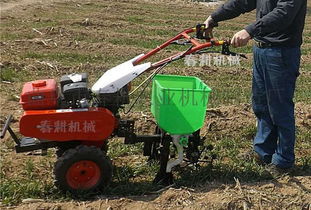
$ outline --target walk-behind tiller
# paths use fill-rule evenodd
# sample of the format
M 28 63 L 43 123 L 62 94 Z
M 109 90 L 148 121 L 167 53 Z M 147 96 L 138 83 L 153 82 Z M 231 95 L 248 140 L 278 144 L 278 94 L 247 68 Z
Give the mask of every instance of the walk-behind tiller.
M 50 148 L 56 147 L 58 158 L 54 166 L 55 184 L 61 191 L 68 191 L 74 194 L 93 192 L 107 186 L 112 177 L 112 167 L 110 159 L 106 154 L 107 146 L 107 139 L 115 136 L 124 138 L 126 144 L 144 143 L 143 154 L 152 158 L 159 158 L 160 168 L 154 180 L 155 183 L 168 184 L 173 182 L 172 168 L 184 161 L 195 164 L 201 160 L 202 149 L 208 150 L 212 148 L 203 147 L 203 140 L 200 136 L 200 130 L 204 122 L 210 88 L 199 79 L 195 77 L 164 75 L 158 74 L 161 69 L 171 62 L 183 58 L 187 55 L 201 53 L 208 53 L 207 47 L 222 46 L 221 53 L 227 55 L 237 55 L 229 51 L 229 43 L 225 41 L 218 41 L 208 38 L 205 32 L 205 25 L 200 24 L 195 28 L 186 30 L 149 52 L 138 56 L 105 72 L 92 88 L 88 89 L 87 73 L 65 75 L 60 78 L 60 89 L 54 79 L 36 80 L 24 84 L 20 99 L 20 103 L 24 109 L 24 113 L 19 122 L 20 133 L 26 137 L 19 139 L 10 127 L 12 115 L 7 118 L 1 133 L 3 139 L 7 130 L 16 143 L 15 149 L 17 153 L 41 150 L 43 154 Z M 151 111 L 157 123 L 157 127 L 155 133 L 151 135 L 139 135 L 134 132 L 134 120 L 122 120 L 118 111 L 124 108 L 124 104 L 129 104 L 129 83 L 144 72 L 154 70 L 146 81 L 144 88 L 152 81 Z M 190 45 L 187 50 L 155 63 L 140 63 L 171 44 Z M 171 144 L 177 149 L 178 158 L 169 160 Z M 181 101 L 185 94 L 191 94 L 190 102 L 186 104 Z M 192 32 L 196 32 L 195 36 L 189 36 Z

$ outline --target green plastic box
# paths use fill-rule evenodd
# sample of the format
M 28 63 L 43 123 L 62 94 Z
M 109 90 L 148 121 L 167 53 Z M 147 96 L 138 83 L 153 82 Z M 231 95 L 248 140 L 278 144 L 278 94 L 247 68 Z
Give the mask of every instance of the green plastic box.
M 154 116 L 159 127 L 170 134 L 177 135 L 181 135 L 190 134 L 196 131 L 202 127 L 204 123 L 209 94 L 211 90 L 206 84 L 196 77 L 169 75 L 157 75 L 153 78 L 151 101 L 151 111 Z

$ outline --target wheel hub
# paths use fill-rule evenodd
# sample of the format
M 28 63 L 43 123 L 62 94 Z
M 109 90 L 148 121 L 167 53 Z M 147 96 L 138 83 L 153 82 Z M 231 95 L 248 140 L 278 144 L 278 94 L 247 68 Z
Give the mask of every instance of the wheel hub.
M 86 160 L 81 160 L 71 165 L 66 174 L 66 178 L 68 183 L 71 188 L 76 189 L 88 189 L 94 187 L 100 180 L 100 169 L 96 163 L 92 161 Z

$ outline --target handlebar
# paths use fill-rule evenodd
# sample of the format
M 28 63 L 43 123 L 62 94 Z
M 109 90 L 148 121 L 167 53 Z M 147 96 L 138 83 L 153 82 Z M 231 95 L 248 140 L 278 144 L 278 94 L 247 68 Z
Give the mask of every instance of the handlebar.
M 145 54 L 145 55 L 136 60 L 133 64 L 136 65 L 147 59 L 161 50 L 165 48 L 171 44 L 180 44 L 184 45 L 189 44 L 192 46 L 188 50 L 181 52 L 157 62 L 152 64 L 151 70 L 173 60 L 178 59 L 191 54 L 198 52 L 203 49 L 208 48 L 215 46 L 223 46 L 221 53 L 225 55 L 239 55 L 245 58 L 246 56 L 231 52 L 229 49 L 230 41 L 216 40 L 208 36 L 206 32 L 207 28 L 206 28 L 205 24 L 199 24 L 194 28 L 187 29 L 177 35 L 171 39 L 165 42 L 159 46 Z M 196 36 L 193 37 L 188 34 L 196 32 Z M 182 39 L 187 41 L 181 42 Z M 205 41 L 198 41 L 203 40 Z

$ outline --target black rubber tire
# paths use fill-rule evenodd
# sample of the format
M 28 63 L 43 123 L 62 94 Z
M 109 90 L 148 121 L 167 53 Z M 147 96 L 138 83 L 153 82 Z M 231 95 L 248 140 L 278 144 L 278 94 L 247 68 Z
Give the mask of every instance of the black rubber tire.
M 76 143 L 69 143 L 61 146 L 57 148 L 56 152 L 56 156 L 59 157 L 61 157 L 66 150 L 76 147 L 81 143 L 78 142 L 74 142 Z M 105 141 L 102 146 L 101 149 L 101 151 L 103 151 L 105 155 L 107 154 L 109 146 L 108 145 L 108 141 Z
M 54 167 L 55 185 L 57 188 L 64 192 L 69 192 L 76 196 L 85 196 L 89 194 L 99 193 L 98 192 L 106 187 L 110 182 L 112 178 L 112 171 L 113 171 L 111 162 L 109 158 L 105 155 L 101 149 L 94 146 L 80 145 L 74 148 L 66 150 L 62 155 L 56 162 Z M 86 189 L 76 189 L 71 187 L 68 183 L 66 176 L 67 172 L 71 166 L 80 161 L 91 161 L 99 167 L 100 171 L 100 177 L 97 182 L 93 186 Z
M 59 158 L 63 155 L 66 150 L 62 148 L 57 148 L 56 153 L 57 158 Z
M 67 142 L 63 144 L 62 145 L 57 147 L 56 154 L 57 158 L 61 157 L 64 153 L 66 151 L 73 148 L 78 147 L 76 146 L 80 145 L 80 142 Z

